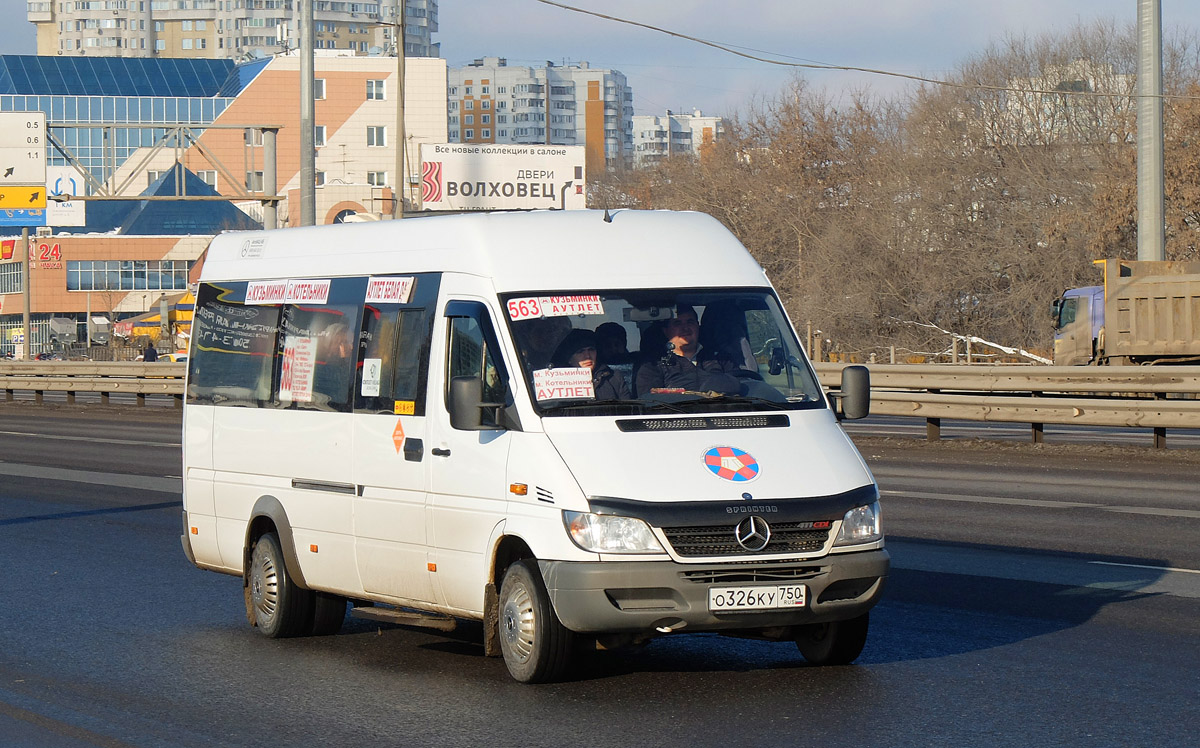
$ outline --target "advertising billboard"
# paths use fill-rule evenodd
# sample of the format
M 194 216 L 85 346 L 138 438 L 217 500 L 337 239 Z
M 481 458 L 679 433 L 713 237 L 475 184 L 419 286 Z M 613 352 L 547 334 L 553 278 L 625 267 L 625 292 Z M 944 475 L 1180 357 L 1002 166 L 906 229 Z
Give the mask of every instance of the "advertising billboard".
M 421 146 L 422 172 L 422 210 L 580 209 L 586 207 L 585 150 L 583 146 L 496 144 L 427 144 Z

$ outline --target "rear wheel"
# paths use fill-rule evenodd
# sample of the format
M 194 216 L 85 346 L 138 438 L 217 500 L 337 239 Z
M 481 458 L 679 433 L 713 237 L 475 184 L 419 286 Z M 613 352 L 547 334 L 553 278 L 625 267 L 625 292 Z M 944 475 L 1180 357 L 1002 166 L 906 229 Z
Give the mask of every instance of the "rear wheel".
M 869 624 L 869 614 L 865 613 L 861 616 L 849 620 L 807 625 L 798 628 L 795 641 L 805 660 L 814 665 L 844 665 L 853 662 L 861 653 L 865 645 Z
M 272 638 L 281 638 L 301 635 L 308 632 L 313 624 L 314 599 L 312 591 L 300 588 L 292 581 L 285 563 L 280 541 L 273 531 L 261 536 L 256 542 L 252 552 L 247 581 L 254 625 L 265 635 Z
M 527 559 L 510 564 L 504 575 L 498 600 L 500 649 L 508 669 L 513 678 L 523 683 L 536 683 L 556 680 L 566 672 L 573 649 L 574 636 L 557 618 L 535 562 Z

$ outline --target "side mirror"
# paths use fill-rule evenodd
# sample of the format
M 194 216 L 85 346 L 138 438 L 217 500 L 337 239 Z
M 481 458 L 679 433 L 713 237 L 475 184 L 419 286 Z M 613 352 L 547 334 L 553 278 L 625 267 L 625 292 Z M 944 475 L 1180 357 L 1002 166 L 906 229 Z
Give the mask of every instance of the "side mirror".
M 841 384 L 840 417 L 851 420 L 864 418 L 869 414 L 870 406 L 870 375 L 867 366 L 846 366 L 842 371 Z
M 449 394 L 449 415 L 452 429 L 468 431 L 477 431 L 501 428 L 495 424 L 496 418 L 490 419 L 491 423 L 484 423 L 483 410 L 503 408 L 503 403 L 483 403 L 483 383 L 480 378 L 468 376 L 460 376 L 451 378 Z

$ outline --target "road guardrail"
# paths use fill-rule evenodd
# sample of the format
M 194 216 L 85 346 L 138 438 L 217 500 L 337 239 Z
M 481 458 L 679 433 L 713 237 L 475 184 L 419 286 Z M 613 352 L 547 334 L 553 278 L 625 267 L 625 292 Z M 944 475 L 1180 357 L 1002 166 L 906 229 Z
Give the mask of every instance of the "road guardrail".
M 1030 424 L 1033 442 L 1042 443 L 1045 424 L 1152 428 L 1155 446 L 1164 448 L 1167 429 L 1200 428 L 1200 366 L 1053 367 L 1016 365 L 892 364 L 870 364 L 872 414 L 925 418 L 928 439 L 940 439 L 942 419 Z M 815 368 L 824 387 L 838 388 L 844 363 L 817 363 Z
M 31 391 L 35 393 L 35 401 L 42 404 L 44 392 L 66 392 L 68 404 L 75 404 L 76 393 L 101 393 L 101 404 L 109 404 L 109 396 L 114 393 L 131 393 L 137 396 L 138 405 L 144 405 L 146 395 L 166 395 L 175 397 L 175 407 L 182 407 L 186 364 L 169 362 L 113 362 L 65 361 L 25 362 L 3 361 L 0 365 L 0 389 L 4 389 L 6 401 L 13 401 L 15 391 Z
M 871 364 L 871 412 L 875 414 L 924 418 L 928 439 L 940 439 L 942 419 L 990 422 L 1029 423 L 1033 442 L 1042 443 L 1045 424 L 1152 428 L 1155 446 L 1165 446 L 1167 429 L 1200 429 L 1200 366 L 1154 367 L 1055 367 L 1012 365 L 900 364 Z M 16 391 L 32 391 L 40 404 L 43 392 L 66 392 L 68 404 L 74 404 L 76 393 L 99 393 L 105 405 L 111 393 L 133 393 L 142 406 L 147 395 L 174 396 L 177 407 L 182 405 L 186 364 L 165 362 L 4 362 L 0 362 L 0 387 L 11 402 Z M 816 363 L 817 372 L 823 387 L 837 389 L 844 363 Z

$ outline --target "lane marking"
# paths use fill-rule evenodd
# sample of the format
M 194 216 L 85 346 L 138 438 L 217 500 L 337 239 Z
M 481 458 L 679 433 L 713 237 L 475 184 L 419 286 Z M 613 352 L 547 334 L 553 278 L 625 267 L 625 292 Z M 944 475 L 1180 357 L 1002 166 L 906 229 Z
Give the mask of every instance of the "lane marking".
M 80 441 L 92 442 L 97 441 L 95 437 L 60 435 L 51 435 L 38 433 L 9 431 L 0 431 L 0 435 L 28 437 L 51 440 Z M 181 447 L 181 442 L 159 442 L 113 439 L 105 438 L 103 443 L 110 444 L 161 447 Z
M 945 494 L 888 489 L 880 490 L 881 496 L 887 496 L 960 502 L 1065 509 L 1092 509 L 1108 512 L 1166 517 L 1180 517 L 1200 519 L 1200 510 L 1112 505 L 1093 503 L 1057 501 L 964 495 Z
M 989 497 L 960 494 L 945 494 L 888 489 L 879 491 L 883 495 L 891 495 L 904 497 L 976 503 L 1011 505 L 1051 508 L 1104 508 L 1102 504 L 1076 502 L 1066 502 L 1030 499 L 1022 499 L 1002 497 Z
M 1148 594 L 1163 594 L 1175 597 L 1200 600 L 1200 571 L 1154 565 L 1067 558 L 1038 553 L 944 546 L 917 541 L 889 540 L 887 544 L 892 556 L 892 568 L 897 569 L 1061 585 L 1073 588 L 1099 590 L 1107 592 L 1121 591 Z
M 1177 509 L 1167 508 L 1154 508 L 1123 506 L 1106 506 L 1103 510 L 1113 512 L 1161 516 L 1169 516 L 1195 518 L 1200 518 L 1200 511 L 1196 510 Z
M 1200 570 L 1180 568 L 1124 563 L 1100 561 L 1089 561 L 1090 564 L 1119 567 L 1133 568 L 1158 571 L 1174 572 L 1192 574 L 1200 574 Z
M 34 711 L 6 703 L 0 701 L 0 714 L 16 720 L 20 720 L 43 730 L 74 740 L 96 746 L 100 748 L 133 748 L 132 744 L 38 713 Z
M 182 480 L 153 476 L 101 472 L 60 468 L 50 468 L 12 463 L 0 462 L 0 475 L 48 480 L 75 482 L 178 494 L 182 494 Z

